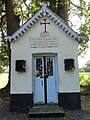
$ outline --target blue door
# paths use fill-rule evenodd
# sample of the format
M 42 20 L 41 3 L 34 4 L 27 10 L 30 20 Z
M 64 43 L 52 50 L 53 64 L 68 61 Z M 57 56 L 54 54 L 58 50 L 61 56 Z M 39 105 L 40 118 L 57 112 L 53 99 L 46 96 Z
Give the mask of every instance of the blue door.
M 58 102 L 57 99 L 58 98 L 57 93 L 57 76 L 56 72 L 57 72 L 56 68 L 57 70 L 56 65 L 56 57 L 54 56 L 43 56 L 39 57 L 35 57 L 34 72 L 34 103 L 37 104 L 45 104 L 52 103 L 56 103 Z

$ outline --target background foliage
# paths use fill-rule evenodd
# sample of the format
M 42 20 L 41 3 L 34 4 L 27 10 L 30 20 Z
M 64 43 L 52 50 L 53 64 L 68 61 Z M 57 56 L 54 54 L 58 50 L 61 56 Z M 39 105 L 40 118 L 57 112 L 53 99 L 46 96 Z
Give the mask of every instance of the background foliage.
M 85 73 L 90 72 L 90 60 L 88 60 L 85 65 L 84 67 L 80 68 L 80 72 L 87 72 Z
M 90 73 L 86 73 L 82 72 L 84 73 L 80 73 L 79 78 L 80 76 L 80 85 L 83 86 L 90 86 Z

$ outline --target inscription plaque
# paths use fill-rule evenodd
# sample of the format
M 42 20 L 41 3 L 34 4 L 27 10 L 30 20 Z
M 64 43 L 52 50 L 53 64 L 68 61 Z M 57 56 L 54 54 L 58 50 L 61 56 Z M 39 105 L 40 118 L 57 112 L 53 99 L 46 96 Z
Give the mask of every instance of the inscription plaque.
M 57 37 L 31 37 L 30 40 L 30 47 L 33 48 L 38 48 L 51 47 L 59 47 L 59 41 Z

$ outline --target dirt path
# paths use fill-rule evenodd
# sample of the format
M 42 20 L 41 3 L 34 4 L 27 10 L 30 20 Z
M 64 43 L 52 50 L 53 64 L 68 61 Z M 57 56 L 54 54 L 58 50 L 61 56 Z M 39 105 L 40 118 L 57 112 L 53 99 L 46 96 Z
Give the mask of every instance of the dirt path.
M 28 118 L 28 114 L 18 113 L 17 113 L 13 112 L 15 113 L 9 112 L 9 107 L 10 99 L 8 98 L 0 98 L 0 120 L 90 120 L 90 96 L 83 96 L 81 97 L 82 105 L 82 109 L 80 110 L 66 111 L 65 117 L 61 118 L 63 117 L 58 118 L 60 117 L 54 118 L 38 118 L 34 119 L 32 118 L 33 119 Z
M 82 110 L 90 112 L 90 96 L 83 96 L 81 97 L 82 105 L 81 103 Z

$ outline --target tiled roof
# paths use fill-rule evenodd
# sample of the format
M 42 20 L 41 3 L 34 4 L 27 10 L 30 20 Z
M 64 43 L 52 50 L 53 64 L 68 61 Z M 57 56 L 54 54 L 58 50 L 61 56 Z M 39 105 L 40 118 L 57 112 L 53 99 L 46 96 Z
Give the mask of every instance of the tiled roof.
M 47 16 L 56 24 L 57 24 L 60 29 L 61 29 L 67 34 L 74 39 L 78 41 L 82 41 L 84 39 L 82 37 L 77 34 L 79 33 L 77 33 L 70 27 L 66 24 L 64 20 L 61 19 L 58 15 L 54 13 L 49 9 L 47 8 L 46 4 L 43 4 L 42 8 L 31 18 L 24 24 L 13 34 L 11 35 L 13 36 L 8 36 L 4 38 L 8 41 L 9 40 L 10 41 L 15 40 L 25 33 L 26 31 L 27 30 L 32 27 L 32 25 L 36 23 L 38 19 L 39 20 L 41 17 L 45 16 Z

